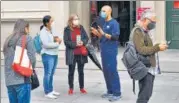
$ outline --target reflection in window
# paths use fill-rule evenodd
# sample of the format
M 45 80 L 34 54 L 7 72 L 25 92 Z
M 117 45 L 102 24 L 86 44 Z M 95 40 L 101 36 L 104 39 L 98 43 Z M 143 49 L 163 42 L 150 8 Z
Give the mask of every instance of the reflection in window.
M 174 9 L 179 9 L 179 1 L 174 1 Z

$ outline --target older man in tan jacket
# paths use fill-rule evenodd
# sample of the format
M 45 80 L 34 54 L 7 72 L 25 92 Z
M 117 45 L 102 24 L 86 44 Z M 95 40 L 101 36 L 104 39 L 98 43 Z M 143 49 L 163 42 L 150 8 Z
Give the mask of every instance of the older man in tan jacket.
M 148 10 L 143 13 L 141 18 L 137 23 L 135 26 L 137 26 L 141 29 L 136 29 L 131 37 L 132 41 L 133 41 L 135 46 L 138 53 L 144 56 L 149 55 L 150 61 L 151 66 L 149 67 L 148 68 L 148 73 L 143 79 L 139 80 L 139 91 L 138 98 L 136 103 L 148 103 L 149 100 L 152 95 L 153 90 L 153 86 L 156 73 L 157 74 L 158 74 L 159 64 L 158 59 L 156 59 L 156 56 L 157 52 L 166 50 L 167 49 L 167 45 L 162 43 L 159 43 L 154 45 L 152 40 L 149 34 L 149 30 L 150 31 L 154 29 L 155 29 L 156 23 L 156 14 L 151 11 Z

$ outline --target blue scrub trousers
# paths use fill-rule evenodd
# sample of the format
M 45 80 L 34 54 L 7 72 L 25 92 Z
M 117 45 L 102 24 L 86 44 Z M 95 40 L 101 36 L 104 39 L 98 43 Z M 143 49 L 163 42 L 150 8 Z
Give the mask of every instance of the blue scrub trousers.
M 121 94 L 121 90 L 120 81 L 117 69 L 117 56 L 118 48 L 114 46 L 115 47 L 111 46 L 109 48 L 109 45 L 102 45 L 101 48 L 101 54 L 102 60 L 103 72 L 107 88 L 107 93 L 109 94 L 113 94 L 115 96 L 120 96 Z

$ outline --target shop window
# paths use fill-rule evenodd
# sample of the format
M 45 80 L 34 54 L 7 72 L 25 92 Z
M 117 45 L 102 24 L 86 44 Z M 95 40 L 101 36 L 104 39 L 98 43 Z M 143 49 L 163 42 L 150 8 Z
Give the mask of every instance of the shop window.
M 179 9 L 179 1 L 174 1 L 174 6 L 173 4 L 174 8 L 175 9 Z

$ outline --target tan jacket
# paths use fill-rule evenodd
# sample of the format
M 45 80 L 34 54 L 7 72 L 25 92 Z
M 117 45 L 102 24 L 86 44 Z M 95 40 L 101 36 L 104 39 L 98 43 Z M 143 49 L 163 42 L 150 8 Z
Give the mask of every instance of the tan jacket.
M 152 39 L 150 38 L 149 34 L 142 31 L 142 29 L 136 29 L 134 32 L 133 37 L 133 41 L 137 51 L 138 52 L 142 55 L 150 55 L 150 62 L 152 67 L 156 67 L 156 62 L 155 53 L 156 53 L 160 50 L 159 45 L 160 44 L 153 45 Z M 144 42 L 144 37 L 147 43 L 147 47 Z

